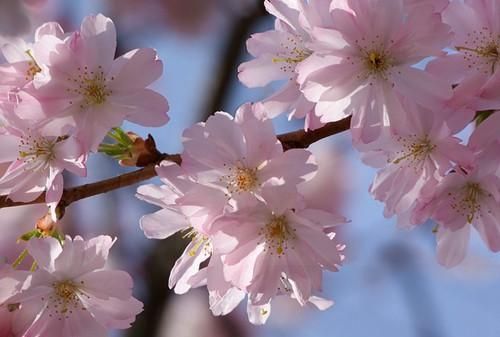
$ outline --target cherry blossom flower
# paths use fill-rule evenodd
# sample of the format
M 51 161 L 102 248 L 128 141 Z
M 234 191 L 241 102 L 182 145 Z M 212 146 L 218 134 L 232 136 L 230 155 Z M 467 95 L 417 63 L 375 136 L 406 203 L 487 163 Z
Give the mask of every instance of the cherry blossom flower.
M 316 103 L 316 113 L 323 123 L 339 120 L 349 115 L 353 116 L 351 127 L 354 139 L 366 143 L 376 140 L 384 126 L 398 127 L 403 124 L 406 115 L 401 103 L 403 96 L 426 108 L 436 111 L 444 107 L 445 101 L 451 97 L 451 84 L 445 80 L 412 66 L 427 57 L 441 55 L 449 39 L 449 27 L 442 23 L 440 15 L 428 6 L 417 6 L 412 10 L 406 11 L 400 0 L 388 2 L 381 0 L 366 1 L 362 0 L 350 0 L 344 3 L 344 8 L 332 8 L 332 27 L 328 29 L 316 27 L 313 31 L 313 35 L 316 40 L 314 48 L 315 53 L 297 67 L 298 80 L 307 99 Z
M 498 156 L 495 155 L 498 144 L 493 144 L 489 148 L 477 155 L 475 169 L 465 173 L 460 168 L 445 177 L 436 188 L 435 195 L 421 211 L 429 214 L 432 219 L 438 223 L 437 247 L 438 261 L 448 267 L 452 267 L 460 263 L 465 258 L 471 229 L 473 226 L 479 233 L 489 249 L 495 252 L 500 251 L 500 178 L 498 174 Z
M 0 178 L 0 194 L 7 194 L 11 200 L 27 202 L 36 199 L 42 192 L 46 191 L 45 202 L 51 206 L 56 206 L 62 196 L 63 188 L 63 181 L 62 172 L 66 170 L 81 176 L 87 175 L 85 164 L 86 156 L 77 140 L 73 137 L 63 136 L 48 136 L 41 133 L 39 126 L 15 117 L 11 112 L 4 116 L 3 134 L 0 134 L 0 138 L 3 145 L 0 158 L 0 163 L 9 163 L 7 170 Z
M 270 184 L 285 184 L 295 185 L 311 178 L 317 169 L 310 151 L 299 149 L 294 149 L 284 152 L 280 143 L 276 138 L 271 121 L 265 117 L 265 110 L 261 104 L 245 104 L 238 110 L 234 119 L 227 113 L 219 112 L 208 119 L 206 123 L 200 123 L 185 131 L 183 143 L 185 150 L 183 157 L 183 166 L 196 177 L 197 182 L 219 188 L 234 199 L 249 193 L 259 197 L 261 187 Z
M 496 72 L 499 59 L 499 39 L 500 29 L 496 23 L 496 19 L 500 13 L 496 0 L 472 1 L 452 1 L 442 13 L 443 21 L 450 26 L 454 34 L 453 39 L 451 44 L 454 48 L 456 52 L 437 59 L 430 64 L 429 69 L 439 75 L 445 76 L 457 84 L 465 79 L 472 78 L 479 76 L 485 80 Z
M 110 249 L 114 242 L 109 236 L 100 236 L 85 242 L 80 236 L 73 239 L 67 237 L 63 246 L 54 238 L 31 240 L 28 245 L 28 251 L 37 263 L 38 268 L 28 280 L 24 290 L 8 301 L 18 305 L 13 322 L 13 329 L 16 335 L 29 336 L 107 336 L 107 330 L 111 328 L 124 329 L 129 327 L 136 315 L 142 311 L 142 304 L 131 296 L 132 281 L 127 272 L 103 269 Z
M 440 115 L 431 112 L 413 105 L 406 104 L 405 109 L 408 113 L 408 118 L 404 127 L 392 132 L 378 142 L 365 146 L 359 146 L 366 163 L 372 166 L 381 168 L 375 178 L 370 190 L 374 198 L 385 203 L 384 216 L 390 217 L 396 214 L 398 218 L 398 224 L 403 227 L 414 226 L 426 220 L 420 219 L 414 214 L 420 204 L 427 201 L 432 196 L 438 182 L 457 164 L 464 168 L 471 168 L 473 160 L 472 152 L 465 146 L 460 144 L 460 139 L 453 137 L 453 133 Z
M 312 40 L 311 32 L 313 27 L 329 25 L 329 12 L 331 0 L 314 0 L 310 1 L 298 0 L 266 0 L 265 5 L 268 12 L 276 17 L 275 29 L 261 33 L 253 34 L 247 42 L 247 48 L 249 52 L 255 59 L 241 64 L 239 68 L 239 80 L 249 87 L 257 87 L 264 86 L 274 81 L 281 80 L 288 80 L 283 88 L 273 95 L 263 101 L 268 117 L 273 118 L 284 112 L 289 112 L 290 118 L 305 118 L 305 129 L 314 129 L 322 125 L 314 114 L 314 104 L 308 101 L 299 90 L 295 70 L 298 65 L 312 54 L 308 45 Z
M 252 305 L 267 305 L 274 296 L 285 293 L 293 296 L 301 305 L 305 305 L 312 296 L 321 290 L 321 282 L 322 268 L 336 271 L 342 261 L 338 243 L 330 236 L 325 233 L 325 229 L 338 224 L 338 216 L 324 211 L 306 208 L 297 201 L 297 195 L 288 184 L 277 188 L 263 188 L 263 195 L 266 202 L 257 201 L 254 206 L 245 208 L 219 218 L 215 223 L 227 236 L 236 238 L 237 244 L 232 251 L 226 254 L 224 260 L 224 277 L 238 288 L 247 291 Z
M 181 257 L 177 261 L 170 274 L 169 287 L 179 294 L 187 292 L 192 286 L 190 279 L 199 269 L 201 263 L 205 261 L 212 255 L 213 249 L 212 238 L 214 234 L 211 226 L 215 218 L 223 213 L 227 203 L 227 198 L 222 191 L 199 184 L 192 180 L 184 169 L 172 163 L 163 162 L 156 170 L 164 185 L 160 186 L 152 185 L 143 185 L 138 188 L 136 196 L 140 199 L 163 208 L 155 213 L 143 216 L 140 220 L 141 227 L 148 238 L 155 239 L 164 239 L 178 232 L 184 232 L 184 237 L 191 240 Z
M 215 316 L 219 316 L 226 315 L 234 310 L 247 296 L 246 292 L 233 286 L 222 277 L 224 274 L 224 265 L 222 256 L 218 255 L 212 257 L 209 265 L 201 270 L 192 277 L 193 283 L 193 287 L 206 284 L 209 294 L 210 309 Z M 247 298 L 247 314 L 250 323 L 257 325 L 265 324 L 271 313 L 271 303 L 267 303 L 262 305 L 255 305 Z M 313 305 L 320 310 L 325 310 L 334 305 L 332 301 L 316 296 L 311 296 L 306 302 Z M 294 286 L 293 281 L 282 278 L 283 285 L 283 290 L 276 296 L 289 296 L 295 299 L 295 296 L 291 290 Z
M 110 129 L 120 125 L 124 119 L 146 126 L 160 126 L 168 122 L 168 103 L 164 97 L 147 87 L 161 75 L 163 66 L 155 51 L 147 48 L 130 51 L 115 60 L 116 44 L 116 33 L 114 23 L 101 14 L 87 17 L 83 20 L 80 30 L 63 40 L 45 34 L 39 42 L 46 46 L 51 44 L 53 48 L 46 48 L 46 53 L 37 55 L 37 61 L 47 66 L 36 75 L 31 88 L 27 92 L 39 101 L 38 111 L 52 120 L 48 128 L 65 130 L 69 127 L 76 129 L 75 133 L 86 149 L 94 151 Z M 37 108 L 31 99 L 24 105 L 22 101 L 17 111 L 22 118 L 33 113 L 33 109 Z
M 53 22 L 49 22 L 42 25 L 36 29 L 33 43 L 28 43 L 20 38 L 14 39 L 2 45 L 2 54 L 8 63 L 0 65 L 0 85 L 5 85 L 9 90 L 9 94 L 13 95 L 33 80 L 36 74 L 41 72 L 44 65 L 37 59 L 37 55 L 47 53 L 53 47 L 45 38 L 42 42 L 42 37 L 46 35 L 51 35 L 60 39 L 64 39 L 64 32 L 61 26 L 57 23 Z

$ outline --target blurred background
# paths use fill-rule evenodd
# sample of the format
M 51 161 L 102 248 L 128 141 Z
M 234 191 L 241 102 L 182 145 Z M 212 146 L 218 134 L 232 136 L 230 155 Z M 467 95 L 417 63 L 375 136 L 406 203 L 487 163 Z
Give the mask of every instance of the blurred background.
M 500 256 L 487 251 L 477 236 L 473 237 L 468 257 L 462 265 L 448 271 L 438 265 L 435 258 L 435 241 L 430 222 L 411 232 L 397 230 L 393 220 L 383 218 L 383 205 L 371 199 L 367 191 L 375 172 L 361 163 L 347 132 L 315 145 L 312 149 L 319 159 L 321 169 L 319 186 L 324 190 L 326 201 L 335 205 L 351 222 L 344 226 L 340 234 L 347 246 L 347 261 L 339 273 L 326 273 L 324 277 L 324 296 L 335 300 L 335 306 L 324 312 L 299 307 L 295 302 L 281 299 L 273 302 L 272 315 L 265 327 L 255 327 L 248 323 L 244 306 L 225 317 L 213 317 L 208 308 L 208 297 L 205 288 L 180 296 L 171 293 L 167 286 L 169 271 L 187 243 L 179 236 L 161 241 L 146 240 L 138 225 L 141 215 L 155 211 L 153 207 L 134 198 L 136 186 L 81 201 L 69 207 L 63 221 L 63 232 L 73 235 L 80 234 L 87 238 L 102 234 L 114 235 L 119 239 L 111 253 L 113 267 L 127 270 L 135 279 L 135 296 L 145 303 L 145 309 L 132 328 L 111 335 L 133 337 L 269 337 L 274 336 L 393 337 L 500 337 L 499 305 L 500 301 Z M 244 43 L 251 33 L 271 29 L 274 19 L 265 13 L 261 0 L 50 0 L 42 7 L 35 5 L 25 6 L 21 0 L 0 0 L 0 34 L 24 34 L 44 21 L 59 21 L 67 31 L 76 29 L 85 15 L 101 12 L 112 18 L 117 26 L 119 43 L 118 54 L 140 47 L 155 47 L 165 64 L 164 76 L 155 84 L 155 88 L 169 99 L 171 122 L 163 128 L 147 129 L 128 124 L 123 127 L 144 136 L 151 132 L 162 152 L 174 153 L 181 152 L 180 136 L 184 129 L 221 109 L 233 114 L 238 106 L 247 101 L 257 101 L 272 93 L 276 86 L 259 89 L 247 89 L 237 81 L 237 65 L 249 58 Z M 31 228 L 45 210 L 42 205 L 0 210 L 2 233 L 0 237 L 0 256 L 12 261 L 23 247 L 15 243 L 17 237 Z M 89 160 L 89 176 L 83 180 L 67 176 L 67 186 L 104 179 L 128 171 L 104 156 L 95 154 Z M 301 129 L 302 121 L 288 122 L 284 117 L 275 121 L 277 132 Z

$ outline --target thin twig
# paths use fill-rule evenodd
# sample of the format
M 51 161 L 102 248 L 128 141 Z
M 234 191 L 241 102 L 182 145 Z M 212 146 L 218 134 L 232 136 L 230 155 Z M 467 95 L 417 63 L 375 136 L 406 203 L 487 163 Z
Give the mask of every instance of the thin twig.
M 88 184 L 65 189 L 60 203 L 63 207 L 67 207 L 74 202 L 125 187 L 147 180 L 156 176 L 155 166 L 159 163 L 155 163 L 141 169 L 128 173 L 123 174 L 112 178 Z M 350 126 L 350 116 L 337 122 L 331 122 L 320 128 L 312 131 L 299 130 L 283 134 L 277 136 L 281 142 L 285 151 L 294 148 L 306 148 L 317 141 L 348 130 Z M 43 194 L 36 199 L 30 202 L 15 202 L 9 199 L 5 196 L 0 196 L 0 208 L 4 208 L 25 205 L 42 203 L 45 202 L 45 195 Z M 174 162 L 180 165 L 182 160 L 180 154 L 174 154 L 172 155 L 165 155 L 160 159 Z

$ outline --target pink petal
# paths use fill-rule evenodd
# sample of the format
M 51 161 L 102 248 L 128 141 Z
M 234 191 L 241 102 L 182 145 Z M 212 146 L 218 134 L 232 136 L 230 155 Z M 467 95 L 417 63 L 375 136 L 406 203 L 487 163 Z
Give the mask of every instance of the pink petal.
M 105 72 L 110 68 L 115 56 L 117 42 L 116 31 L 114 24 L 111 19 L 108 18 L 101 14 L 85 17 L 81 25 L 81 42 L 84 47 L 80 50 L 82 54 L 82 65 L 86 65 L 94 69 L 101 65 Z
M 465 258 L 468 247 L 470 235 L 470 225 L 467 225 L 455 231 L 450 230 L 441 226 L 439 227 L 437 235 L 437 254 L 438 262 L 444 266 L 451 268 L 459 264 Z
M 155 50 L 150 48 L 143 48 L 130 51 L 116 59 L 113 63 L 112 68 L 107 78 L 115 77 L 110 83 L 110 89 L 117 93 L 123 92 L 124 93 L 146 88 L 160 77 L 163 72 L 163 64 L 161 60 L 159 60 Z
M 125 107 L 127 112 L 126 119 L 134 123 L 145 126 L 156 127 L 162 126 L 168 122 L 169 118 L 167 114 L 169 107 L 168 103 L 165 97 L 158 93 L 150 89 L 139 89 L 136 91 L 123 95 L 113 95 L 111 99 L 113 103 L 119 107 Z
M 54 238 L 46 238 L 44 239 L 34 240 L 30 240 L 28 244 L 27 248 L 30 254 L 34 259 L 37 263 L 39 267 L 51 272 L 55 271 L 55 265 L 54 263 L 57 257 L 63 252 L 61 244 Z
M 131 289 L 133 286 L 133 281 L 129 274 L 123 271 L 115 270 L 97 270 L 83 275 L 74 281 L 81 286 L 82 290 L 86 293 L 101 299 L 106 299 L 110 297 L 114 297 L 123 300 L 130 298 L 131 294 Z
M 147 238 L 152 239 L 164 239 L 174 234 L 179 231 L 189 228 L 190 225 L 186 218 L 182 213 L 167 209 L 163 209 L 157 212 L 143 216 L 140 220 L 140 226 Z

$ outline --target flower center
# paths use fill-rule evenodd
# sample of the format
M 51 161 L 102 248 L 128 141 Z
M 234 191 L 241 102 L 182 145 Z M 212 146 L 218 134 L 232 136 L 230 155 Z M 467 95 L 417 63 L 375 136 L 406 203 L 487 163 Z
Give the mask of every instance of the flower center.
M 288 245 L 289 241 L 295 238 L 295 230 L 290 230 L 289 226 L 288 221 L 285 215 L 277 216 L 273 215 L 268 223 L 260 230 L 259 234 L 264 236 L 266 243 L 266 249 L 271 249 L 271 254 L 275 253 L 279 256 L 283 255 L 289 247 Z
M 276 54 L 272 59 L 272 63 L 283 63 L 280 68 L 284 72 L 293 72 L 297 64 L 303 61 L 311 55 L 312 51 L 304 47 L 301 37 L 296 37 L 294 38 L 290 37 L 287 39 L 287 43 L 281 43 L 282 51 Z
M 48 162 L 55 158 L 54 147 L 57 142 L 57 139 L 52 140 L 44 137 L 34 138 L 29 134 L 26 136 L 21 138 L 18 151 L 19 155 L 18 159 L 23 161 L 27 163 L 32 162 L 37 160 L 41 160 L 45 162 Z
M 483 72 L 488 75 L 492 74 L 496 71 L 496 67 L 500 59 L 500 42 L 497 36 L 491 32 L 487 27 L 484 27 L 478 31 L 474 30 L 473 32 L 468 34 L 468 40 L 465 41 L 463 46 L 456 46 L 455 49 L 463 53 L 463 58 L 467 61 L 469 68 L 474 68 L 478 71 Z
M 72 313 L 72 309 L 77 309 L 81 305 L 79 297 L 78 298 L 79 288 L 71 281 L 60 281 L 52 284 L 54 291 L 55 296 L 51 296 L 52 303 L 54 307 L 56 314 L 64 314 Z
M 380 51 L 375 49 L 373 49 L 366 52 L 365 53 L 364 63 L 369 75 L 376 75 L 374 76 L 380 75 L 384 77 L 386 72 L 392 65 L 390 58 L 384 51 Z
M 222 180 L 226 181 L 227 188 L 229 192 L 234 193 L 249 192 L 254 190 L 259 184 L 257 173 L 258 168 L 251 168 L 236 166 L 238 167 L 229 168 L 230 173 L 226 176 L 222 176 Z
M 76 77 L 72 78 L 68 78 L 68 81 L 72 82 L 73 89 L 67 88 L 67 92 L 76 94 L 82 96 L 83 102 L 79 105 L 82 109 L 84 108 L 98 106 L 104 104 L 109 96 L 113 93 L 107 86 L 106 78 L 101 66 L 98 66 L 98 71 L 89 71 L 86 65 L 83 69 L 79 67 Z M 74 104 L 71 100 L 69 104 Z M 113 76 L 110 80 L 114 80 Z
M 462 189 L 460 194 L 461 198 L 457 200 L 456 196 L 452 196 L 451 208 L 461 215 L 466 217 L 468 223 L 472 223 L 472 222 L 478 215 L 481 210 L 481 206 L 480 201 L 481 197 L 485 195 L 485 193 L 482 189 L 479 183 L 469 182 Z M 453 193 L 449 193 L 450 197 Z
M 309 50 L 306 50 L 295 48 L 291 51 L 289 56 L 284 56 L 280 57 L 279 55 L 276 57 L 272 58 L 273 63 L 279 63 L 284 62 L 291 65 L 295 65 L 303 61 L 312 54 Z
M 55 283 L 54 288 L 56 295 L 62 300 L 66 302 L 69 302 L 74 300 L 77 299 L 76 292 L 77 292 L 77 288 L 72 282 L 68 281 L 65 281 L 61 282 Z
M 395 164 L 400 164 L 403 162 L 408 165 L 417 168 L 422 164 L 425 159 L 432 153 L 436 146 L 432 144 L 430 140 L 427 136 L 421 137 L 414 135 L 403 137 L 399 137 L 398 142 L 402 145 L 402 149 L 395 153 L 396 159 L 389 159 L 389 161 Z

